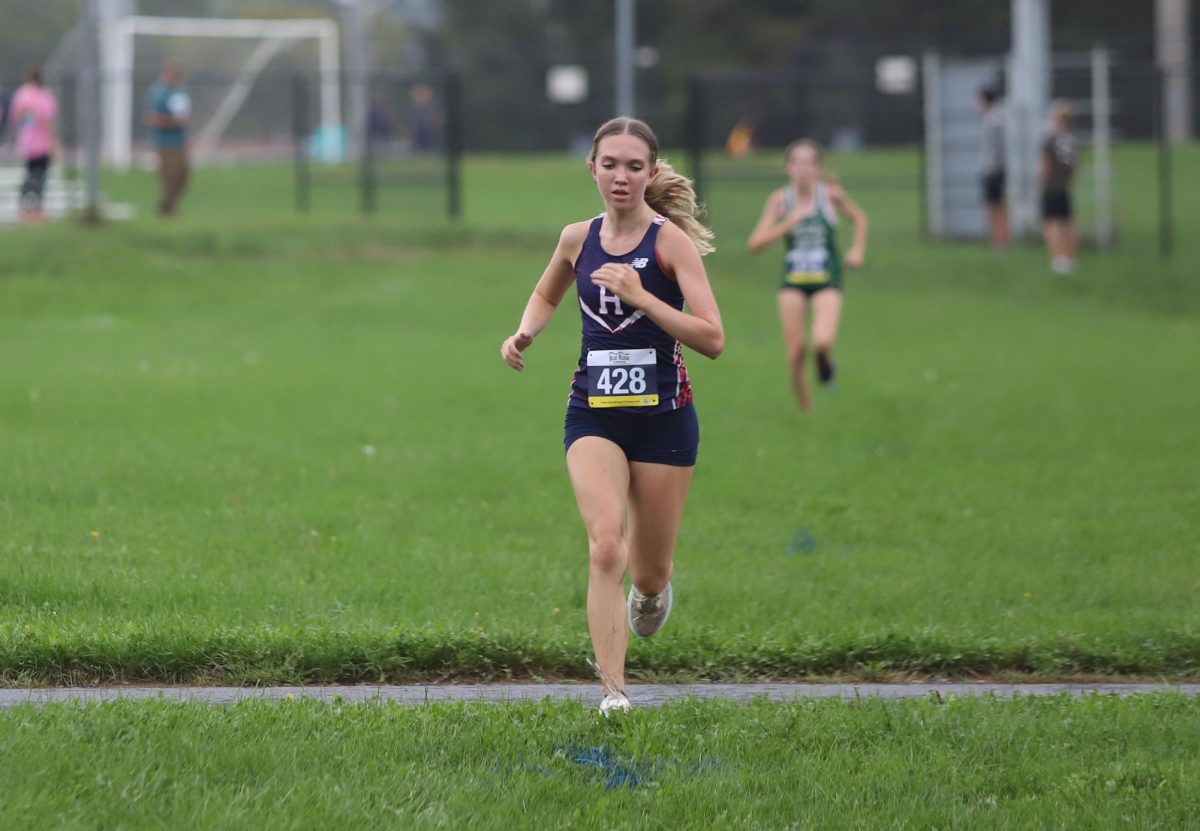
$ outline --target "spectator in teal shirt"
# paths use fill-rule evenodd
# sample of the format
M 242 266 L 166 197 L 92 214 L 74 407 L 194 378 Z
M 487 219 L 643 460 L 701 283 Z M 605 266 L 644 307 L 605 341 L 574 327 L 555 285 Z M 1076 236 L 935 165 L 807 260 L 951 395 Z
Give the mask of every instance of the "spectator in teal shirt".
M 147 98 L 147 111 L 145 122 L 151 131 L 151 140 L 158 155 L 158 171 L 160 182 L 160 199 L 157 212 L 163 216 L 173 216 L 187 184 L 189 171 L 186 132 L 191 110 L 190 97 L 181 84 L 182 71 L 177 63 L 170 61 L 164 65 L 159 79 L 150 89 Z

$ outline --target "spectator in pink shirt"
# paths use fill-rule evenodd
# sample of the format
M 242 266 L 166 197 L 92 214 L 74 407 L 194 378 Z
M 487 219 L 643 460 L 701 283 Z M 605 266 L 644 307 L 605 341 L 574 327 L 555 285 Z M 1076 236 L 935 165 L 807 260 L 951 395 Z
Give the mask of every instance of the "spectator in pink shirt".
M 29 70 L 25 83 L 13 95 L 10 107 L 10 118 L 17 130 L 17 150 L 25 165 L 26 175 L 20 191 L 22 219 L 39 220 L 43 218 L 42 198 L 48 169 L 57 144 L 54 120 L 57 112 L 57 102 L 52 92 L 43 85 L 40 69 L 34 67 Z

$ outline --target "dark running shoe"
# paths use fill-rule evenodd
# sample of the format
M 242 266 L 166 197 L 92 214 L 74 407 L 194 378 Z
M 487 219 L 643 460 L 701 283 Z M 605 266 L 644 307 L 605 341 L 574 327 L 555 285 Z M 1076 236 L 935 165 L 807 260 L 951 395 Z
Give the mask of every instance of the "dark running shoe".
M 826 385 L 831 383 L 835 376 L 836 368 L 828 351 L 819 349 L 816 353 L 816 360 L 818 372 L 818 377 L 821 384 Z

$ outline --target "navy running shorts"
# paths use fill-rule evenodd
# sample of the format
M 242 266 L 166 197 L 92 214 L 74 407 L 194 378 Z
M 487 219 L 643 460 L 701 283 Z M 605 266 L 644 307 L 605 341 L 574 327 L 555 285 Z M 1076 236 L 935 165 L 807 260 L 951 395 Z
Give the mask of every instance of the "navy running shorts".
M 576 440 L 585 436 L 596 436 L 611 441 L 620 447 L 629 461 L 653 463 L 687 467 L 694 466 L 698 455 L 699 427 L 694 405 L 689 404 L 682 408 L 648 416 L 642 416 L 606 410 L 572 406 L 567 408 L 564 427 L 564 450 L 568 449 Z

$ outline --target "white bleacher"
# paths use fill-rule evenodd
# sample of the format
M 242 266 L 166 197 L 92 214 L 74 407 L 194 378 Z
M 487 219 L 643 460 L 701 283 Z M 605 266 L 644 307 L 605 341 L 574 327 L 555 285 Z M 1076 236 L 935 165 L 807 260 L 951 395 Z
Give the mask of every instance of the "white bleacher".
M 47 219 L 68 217 L 84 210 L 87 200 L 86 186 L 83 181 L 62 179 L 52 164 L 43 193 L 43 210 Z M 0 168 L 0 223 L 9 223 L 18 221 L 20 217 L 20 188 L 25 176 L 24 167 L 4 166 Z M 114 220 L 131 219 L 134 215 L 134 205 L 110 202 L 101 194 L 100 212 L 103 219 Z

